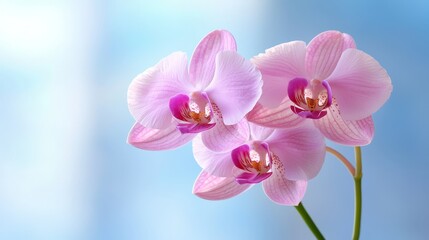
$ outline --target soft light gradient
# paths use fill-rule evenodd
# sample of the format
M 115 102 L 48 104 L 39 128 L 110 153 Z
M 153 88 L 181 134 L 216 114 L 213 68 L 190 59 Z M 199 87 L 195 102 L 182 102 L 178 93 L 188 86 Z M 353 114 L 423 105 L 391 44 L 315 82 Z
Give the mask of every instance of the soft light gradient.
M 363 148 L 363 196 L 362 239 L 424 239 L 428 237 L 429 197 L 427 172 L 429 161 L 426 151 L 429 133 L 426 94 L 429 87 L 427 68 L 429 64 L 429 3 L 423 0 L 401 1 L 315 1 L 246 0 L 230 1 L 136 1 L 27 1 L 0 1 L 0 239 L 224 239 L 312 239 L 312 235 L 294 208 L 277 205 L 267 199 L 259 185 L 232 199 L 220 201 L 205 201 L 191 194 L 193 183 L 201 170 L 193 158 L 190 143 L 177 150 L 158 152 L 144 151 L 126 144 L 127 133 L 134 122 L 127 108 L 127 88 L 134 77 L 172 52 L 183 51 L 190 56 L 199 40 L 214 29 L 228 29 L 236 39 L 239 53 L 248 59 L 280 43 L 296 40 L 308 42 L 318 33 L 328 30 L 338 30 L 352 35 L 358 48 L 371 55 L 388 71 L 394 87 L 390 100 L 374 115 L 375 135 L 371 144 Z M 344 166 L 329 153 L 320 174 L 309 182 L 303 203 L 327 239 L 349 239 L 352 233 L 353 217 L 353 182 Z M 353 159 L 353 149 L 328 143 Z M 255 225 L 263 227 L 254 232 Z

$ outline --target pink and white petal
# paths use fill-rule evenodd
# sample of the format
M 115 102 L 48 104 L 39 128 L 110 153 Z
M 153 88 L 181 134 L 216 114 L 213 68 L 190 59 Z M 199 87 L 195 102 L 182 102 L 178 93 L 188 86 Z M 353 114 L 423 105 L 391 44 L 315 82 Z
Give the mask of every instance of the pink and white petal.
M 315 126 L 321 131 L 324 136 L 330 140 L 344 145 L 353 146 L 363 146 L 368 144 L 372 141 L 374 134 L 374 124 L 371 116 L 367 117 L 363 119 L 350 121 L 342 119 L 339 108 L 334 99 L 332 106 L 327 109 L 327 115 L 320 119 L 314 121 Z
M 212 129 L 202 132 L 202 141 L 206 147 L 213 151 L 226 151 L 231 150 L 241 145 L 249 139 L 249 130 L 248 123 L 244 118 L 239 123 L 232 125 L 226 125 L 223 123 L 221 117 L 219 120 L 217 117 L 216 124 Z M 217 109 L 216 105 L 213 109 Z
M 299 127 L 291 129 L 278 129 L 265 141 L 269 144 L 271 152 L 280 160 L 285 167 L 285 173 L 289 180 L 307 180 L 315 177 L 318 173 L 323 165 L 325 153 L 325 144 L 323 135 L 318 130 L 311 122 L 308 122 Z
M 190 92 L 190 86 L 188 81 L 187 62 L 186 54 L 182 52 L 176 52 L 163 59 L 155 66 L 147 70 L 133 79 L 128 89 L 128 106 L 129 110 L 136 121 L 149 128 L 157 128 L 159 129 L 168 127 L 171 123 L 173 117 L 170 110 L 169 105 L 170 98 L 180 93 L 186 93 Z
M 299 77 L 306 77 L 305 66 L 306 44 L 301 41 L 294 41 L 286 43 L 278 45 L 266 50 L 265 52 L 256 56 L 251 60 L 261 72 L 263 80 L 262 94 L 259 102 L 265 106 L 271 108 L 277 107 L 287 95 L 287 88 L 289 80 Z
M 324 80 L 332 73 L 336 66 L 338 61 L 339 60 L 344 49 L 344 36 L 341 32 L 335 31 L 325 31 L 313 38 L 307 47 L 307 53 L 305 58 L 306 70 L 310 78 L 309 80 L 313 79 Z
M 293 104 L 287 96 L 277 107 L 273 108 L 269 108 L 265 107 L 261 104 L 257 103 L 253 109 L 245 117 L 251 122 L 262 126 L 274 128 L 288 128 L 295 127 L 302 123 L 305 119 L 294 113 L 290 108 Z
M 243 184 L 241 185 L 236 182 L 235 177 L 219 177 L 211 175 L 203 170 L 197 178 L 194 184 L 193 189 L 193 194 L 194 194 L 201 198 L 209 200 L 222 200 L 230 198 L 238 195 L 253 186 L 253 184 Z
M 233 177 L 235 167 L 233 162 L 231 158 L 231 151 L 217 152 L 213 151 L 207 148 L 203 143 L 201 135 L 197 135 L 192 141 L 193 153 L 195 159 L 201 168 L 209 174 L 221 177 Z
M 195 87 L 199 90 L 206 88 L 212 80 L 214 75 L 215 69 L 215 62 L 216 56 L 219 52 L 226 51 L 236 51 L 236 43 L 234 38 L 230 32 L 223 30 L 215 30 L 202 39 L 194 51 L 191 61 L 190 66 L 189 72 L 190 76 L 190 80 Z
M 224 124 L 229 125 L 238 123 L 254 107 L 262 92 L 262 82 L 260 73 L 251 62 L 246 60 L 236 52 L 228 51 L 218 53 L 216 60 L 216 68 L 214 78 L 213 80 L 207 88 L 206 92 L 212 102 L 216 104 L 222 113 Z
M 356 44 L 352 36 L 346 33 L 343 33 L 344 44 L 343 51 L 348 48 L 356 48 Z
M 250 133 L 250 138 L 251 140 L 260 141 L 264 141 L 270 137 L 268 136 L 271 136 L 275 130 L 274 128 L 266 127 L 258 125 L 253 123 L 249 123 Z
M 337 67 L 332 74 L 327 80 L 331 87 L 334 96 L 341 109 L 341 114 L 344 119 L 349 120 L 355 120 L 364 118 L 370 116 L 380 108 L 387 100 L 390 96 L 392 88 L 391 80 L 385 69 L 372 57 L 362 51 L 355 49 L 347 49 L 342 55 L 338 63 Z
M 263 188 L 266 195 L 274 202 L 282 205 L 295 206 L 299 204 L 303 198 L 305 194 L 307 186 L 307 181 L 302 180 L 296 181 L 290 180 L 286 178 L 285 172 L 285 168 L 281 162 L 278 160 L 273 162 L 273 174 L 267 179 L 263 181 Z
M 165 129 L 153 129 L 147 128 L 136 122 L 130 131 L 128 137 L 128 143 L 138 148 L 146 150 L 163 150 L 174 149 L 179 147 L 183 145 L 192 140 L 192 139 L 197 134 L 181 134 L 179 130 L 178 131 L 173 123 Z

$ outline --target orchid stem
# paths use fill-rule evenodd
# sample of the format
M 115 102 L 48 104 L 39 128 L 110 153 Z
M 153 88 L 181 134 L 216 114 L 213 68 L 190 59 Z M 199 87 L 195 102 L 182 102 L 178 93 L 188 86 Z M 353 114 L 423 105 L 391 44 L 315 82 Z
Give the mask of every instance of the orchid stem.
M 325 239 L 322 234 L 319 230 L 306 210 L 303 205 L 301 201 L 296 207 L 295 205 L 295 207 L 307 225 L 314 235 L 318 240 L 323 240 Z
M 340 153 L 334 149 L 326 146 L 326 151 L 332 154 L 340 160 L 346 167 L 354 178 L 355 192 L 355 213 L 353 233 L 353 240 L 358 240 L 360 235 L 361 218 L 362 204 L 362 191 L 361 187 L 362 171 L 362 163 L 361 148 L 356 145 L 355 150 L 356 168 Z
M 361 216 L 362 204 L 362 193 L 361 189 L 362 169 L 362 162 L 361 149 L 358 145 L 355 147 L 356 169 L 354 176 L 355 188 L 355 214 L 354 225 L 353 236 L 353 240 L 358 240 L 360 235 Z
M 351 174 L 353 176 L 355 176 L 355 169 L 353 165 L 348 161 L 346 157 L 345 157 L 339 152 L 332 148 L 327 146 L 326 149 L 326 151 L 330 153 L 336 157 L 344 164 Z

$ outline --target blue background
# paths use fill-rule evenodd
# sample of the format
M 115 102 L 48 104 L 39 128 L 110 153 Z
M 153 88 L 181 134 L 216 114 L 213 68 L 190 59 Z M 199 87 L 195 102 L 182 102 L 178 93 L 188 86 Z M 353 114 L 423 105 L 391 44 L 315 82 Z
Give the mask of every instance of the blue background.
M 258 186 L 233 199 L 215 202 L 200 199 L 191 194 L 192 185 L 200 170 L 193 158 L 190 144 L 176 150 L 159 152 L 142 151 L 126 144 L 127 133 L 134 122 L 127 109 L 126 92 L 132 78 L 175 50 L 186 51 L 190 57 L 198 41 L 213 29 L 227 29 L 234 34 L 241 54 L 249 58 L 276 44 L 293 40 L 309 41 L 319 32 L 334 29 L 352 34 L 360 48 L 374 57 L 386 68 L 392 78 L 394 89 L 390 100 L 374 115 L 376 134 L 372 144 L 363 148 L 363 196 L 362 239 L 425 239 L 429 234 L 428 154 L 427 149 L 429 130 L 428 124 L 429 12 L 429 1 L 274 1 L 238 0 L 196 1 L 80 1 L 0 1 L 0 239 L 299 239 L 312 239 L 312 235 L 293 207 L 280 206 L 272 203 Z M 354 192 L 352 179 L 339 161 L 328 154 L 323 170 L 309 185 L 303 203 L 327 239 L 349 239 L 352 233 Z M 328 143 L 352 159 L 354 149 Z

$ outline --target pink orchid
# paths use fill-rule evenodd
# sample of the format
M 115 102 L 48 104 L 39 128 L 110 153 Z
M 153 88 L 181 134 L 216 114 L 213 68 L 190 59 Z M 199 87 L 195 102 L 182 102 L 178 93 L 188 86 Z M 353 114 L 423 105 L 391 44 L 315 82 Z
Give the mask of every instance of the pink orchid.
M 310 124 L 304 124 L 297 128 L 278 129 L 266 128 L 250 123 L 248 127 L 249 137 L 223 151 L 214 151 L 207 148 L 199 136 L 193 140 L 193 150 L 195 159 L 203 169 L 194 184 L 193 193 L 202 198 L 210 200 L 219 200 L 233 197 L 243 192 L 258 182 L 262 182 L 265 193 L 272 201 L 284 205 L 297 205 L 302 199 L 306 190 L 307 180 L 316 176 L 324 162 L 325 148 L 323 135 Z
M 175 148 L 184 144 L 189 141 L 198 133 L 202 133 L 207 145 L 214 149 L 223 148 L 223 144 L 236 141 L 242 132 L 239 123 L 254 106 L 262 93 L 262 82 L 260 73 L 251 62 L 246 60 L 236 52 L 236 43 L 232 35 L 224 30 L 217 30 L 210 33 L 198 44 L 190 61 L 189 70 L 186 54 L 181 52 L 173 53 L 139 75 L 133 80 L 128 89 L 128 103 L 129 109 L 136 122 L 129 134 L 128 142 L 136 147 L 149 150 L 162 150 Z
M 254 110 L 248 116 L 249 121 L 271 127 L 283 127 L 297 124 L 303 119 L 312 119 L 317 128 L 330 140 L 347 145 L 365 145 L 371 142 L 374 132 L 374 127 L 371 115 L 375 112 L 384 104 L 391 94 L 392 88 L 390 77 L 375 59 L 362 51 L 356 49 L 355 42 L 350 35 L 336 31 L 327 31 L 318 35 L 307 45 L 301 41 L 295 41 L 281 44 L 269 49 L 264 53 L 254 57 L 253 61 L 262 73 L 264 83 L 262 96 Z

